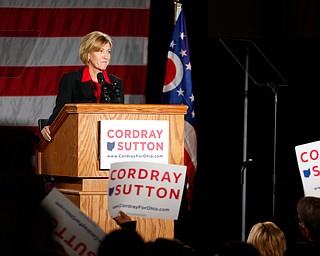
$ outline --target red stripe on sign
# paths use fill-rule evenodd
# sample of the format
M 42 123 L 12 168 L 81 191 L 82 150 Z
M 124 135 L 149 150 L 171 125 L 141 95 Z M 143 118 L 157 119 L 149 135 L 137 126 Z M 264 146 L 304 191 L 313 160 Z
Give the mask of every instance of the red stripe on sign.
M 110 9 L 106 8 L 33 8 L 0 8 L 0 18 L 1 16 L 0 30 L 33 31 L 37 31 L 40 37 L 80 37 L 92 31 L 97 30 L 105 32 L 115 37 L 116 36 L 148 37 L 149 9 L 134 9 L 114 8 Z M 133 26 L 129 24 L 137 24 Z
M 80 66 L 60 66 L 56 67 L 1 67 L 0 72 L 0 96 L 31 96 L 56 95 L 58 91 L 58 87 L 60 79 L 64 73 L 80 69 Z M 145 95 L 145 91 L 147 72 L 147 66 L 111 66 L 113 65 L 107 67 L 107 72 L 115 75 L 123 79 L 125 94 L 141 95 Z M 5 73 L 6 77 L 2 77 Z

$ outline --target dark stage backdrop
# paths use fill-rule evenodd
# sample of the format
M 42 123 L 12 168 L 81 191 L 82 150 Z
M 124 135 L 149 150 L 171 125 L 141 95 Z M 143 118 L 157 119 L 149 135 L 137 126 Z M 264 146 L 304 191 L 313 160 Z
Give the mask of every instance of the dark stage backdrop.
M 247 169 L 247 201 L 246 236 L 254 222 L 272 220 L 284 230 L 289 244 L 302 239 L 296 218 L 295 205 L 303 195 L 303 190 L 294 150 L 295 146 L 320 139 L 320 133 L 317 120 L 319 114 L 318 97 L 319 44 L 320 32 L 318 11 L 320 4 L 316 1 L 291 1 L 217 0 L 204 3 L 197 1 L 182 1 L 187 23 L 193 74 L 193 84 L 195 93 L 198 142 L 198 170 L 196 175 L 195 194 L 192 211 L 188 213 L 182 212 L 175 230 L 176 236 L 203 252 L 214 250 L 225 241 L 241 239 L 242 187 L 240 183 L 240 173 L 243 163 L 244 139 L 247 141 L 247 157 L 255 160 Z M 256 85 L 249 79 L 247 137 L 244 138 L 244 124 L 245 72 L 218 40 L 222 37 L 252 40 L 287 81 L 289 86 L 277 88 L 277 104 L 275 104 L 275 93 L 268 87 Z M 165 70 L 167 52 L 173 29 L 172 1 L 151 1 L 147 97 L 147 103 L 160 103 Z M 264 74 L 264 66 L 258 62 L 251 62 L 249 54 L 249 66 Z M 246 60 L 242 57 L 239 61 L 244 65 Z M 245 56 L 245 52 L 238 52 L 239 56 Z M 271 177 L 276 173 L 276 183 Z M 274 131 L 276 119 L 276 140 Z

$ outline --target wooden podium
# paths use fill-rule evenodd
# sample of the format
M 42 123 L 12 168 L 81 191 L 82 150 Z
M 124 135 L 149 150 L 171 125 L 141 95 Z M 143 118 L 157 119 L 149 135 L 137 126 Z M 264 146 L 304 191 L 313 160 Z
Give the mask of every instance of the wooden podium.
M 187 110 L 187 105 L 161 104 L 106 104 L 82 103 L 80 104 L 66 104 L 61 111 L 51 126 L 52 141 L 49 143 L 42 138 L 38 144 L 36 155 L 37 159 L 36 166 L 37 174 L 54 176 L 54 186 L 57 188 L 95 222 L 106 232 L 119 228 L 113 219 L 110 218 L 108 211 L 108 182 L 109 170 L 99 170 L 99 120 L 169 120 L 169 147 L 168 164 L 174 164 L 183 165 L 184 145 L 184 116 Z M 147 241 L 153 240 L 159 237 L 174 238 L 174 220 L 147 218 L 133 217 L 137 222 L 137 230 L 142 236 Z

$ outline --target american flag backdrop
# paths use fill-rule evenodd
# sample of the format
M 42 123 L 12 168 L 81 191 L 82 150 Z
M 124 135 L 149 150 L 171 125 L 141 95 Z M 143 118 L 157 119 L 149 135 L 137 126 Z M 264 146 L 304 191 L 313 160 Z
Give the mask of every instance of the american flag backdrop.
M 63 73 L 78 69 L 82 66 L 79 56 L 79 46 L 81 38 L 91 31 L 98 30 L 108 34 L 114 39 L 114 47 L 111 54 L 111 62 L 106 71 L 123 79 L 125 92 L 125 103 L 145 103 L 146 78 L 147 74 L 147 58 L 150 0 L 72 0 L 68 1 L 62 0 L 0 0 L 0 7 L 0 107 L 0 125 L 29 127 L 37 132 L 37 121 L 41 118 L 48 118 L 52 111 L 58 90 L 59 81 Z
M 163 99 L 164 103 L 175 104 L 183 104 L 188 105 L 188 110 L 185 116 L 184 129 L 184 163 L 187 167 L 187 179 L 186 183 L 188 206 L 190 210 L 193 193 L 194 178 L 197 166 L 197 147 L 196 124 L 194 104 L 195 98 L 193 94 L 192 81 L 191 64 L 186 25 L 184 13 L 181 5 L 178 5 L 176 22 L 171 42 L 169 47 L 165 79 L 163 89 Z

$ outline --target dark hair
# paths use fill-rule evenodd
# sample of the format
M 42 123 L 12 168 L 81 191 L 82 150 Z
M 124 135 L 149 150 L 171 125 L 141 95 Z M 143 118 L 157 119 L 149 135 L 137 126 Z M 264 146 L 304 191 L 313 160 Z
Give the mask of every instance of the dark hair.
M 217 254 L 214 255 L 216 256 L 260 256 L 260 254 L 258 250 L 252 245 L 248 243 L 239 241 L 232 241 L 222 244 L 222 245 L 218 250 Z
M 320 198 L 312 196 L 308 196 L 301 198 L 298 203 L 296 209 L 297 209 L 298 219 L 301 225 L 302 225 L 309 230 L 310 236 L 315 240 L 320 241 Z
M 105 236 L 101 243 L 97 254 L 98 256 L 111 255 L 123 256 L 132 255 L 147 256 L 147 253 L 144 240 L 136 231 L 129 229 L 118 229 L 110 232 Z
M 290 245 L 287 249 L 284 254 L 284 256 L 319 256 L 320 254 L 320 249 L 319 244 L 315 243 L 303 242 L 298 242 Z
M 162 256 L 167 255 L 167 256 L 171 255 L 180 256 L 197 256 L 196 251 L 192 248 L 186 245 L 181 241 L 177 239 L 162 238 L 158 238 L 153 241 L 151 241 L 147 242 L 147 248 L 149 255 L 156 256 Z
M 52 235 L 52 224 L 51 219 L 46 210 L 42 208 L 40 204 L 42 197 L 39 193 L 37 177 L 35 167 L 35 151 L 37 139 L 35 134 L 30 130 L 20 127 L 0 127 L 0 163 L 2 182 L 0 187 L 1 217 L 0 241 L 1 251 L 3 255 L 24 255 L 26 251 L 31 255 L 37 256 L 42 255 L 48 255 L 46 250 L 56 248 L 51 239 Z

